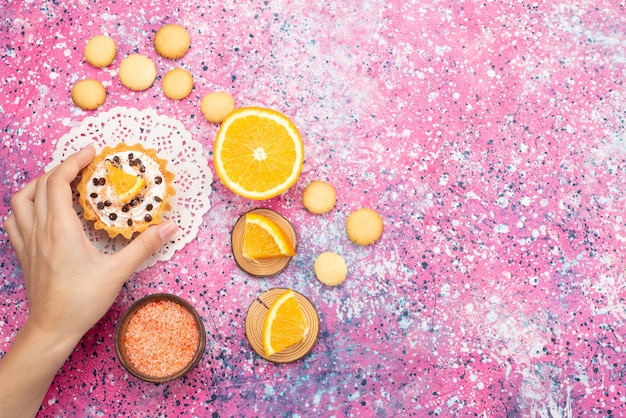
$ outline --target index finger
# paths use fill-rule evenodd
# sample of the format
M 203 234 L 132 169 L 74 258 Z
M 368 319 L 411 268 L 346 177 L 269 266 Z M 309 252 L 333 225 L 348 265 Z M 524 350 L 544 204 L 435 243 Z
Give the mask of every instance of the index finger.
M 52 215 L 56 217 L 66 215 L 68 211 L 74 212 L 72 204 L 72 193 L 70 185 L 84 167 L 86 167 L 92 160 L 95 154 L 95 148 L 90 145 L 73 154 L 55 168 L 48 178 L 47 182 L 49 209 Z
M 23 236 L 29 236 L 34 224 L 34 201 L 37 179 L 31 181 L 11 198 L 10 203 L 12 209 L 12 213 Z

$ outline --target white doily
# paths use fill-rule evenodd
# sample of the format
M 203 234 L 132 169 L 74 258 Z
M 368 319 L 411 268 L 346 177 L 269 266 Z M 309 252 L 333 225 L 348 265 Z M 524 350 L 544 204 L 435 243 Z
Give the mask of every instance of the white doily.
M 172 220 L 178 223 L 180 230 L 171 242 L 165 245 L 136 270 L 140 271 L 158 262 L 170 259 L 175 251 L 179 250 L 196 237 L 203 216 L 210 208 L 209 196 L 211 192 L 212 174 L 200 143 L 192 139 L 191 135 L 178 120 L 160 115 L 153 109 L 138 110 L 134 108 L 118 107 L 84 119 L 79 126 L 72 129 L 59 139 L 50 164 L 46 167 L 46 171 L 57 165 L 75 152 L 93 142 L 98 153 L 106 145 L 113 146 L 121 142 L 142 144 L 146 148 L 156 149 L 159 157 L 168 160 L 167 169 L 175 174 L 174 186 L 177 194 L 170 199 L 172 211 L 164 213 L 163 220 Z M 108 254 L 114 253 L 125 247 L 130 242 L 120 236 L 111 240 L 106 232 L 94 230 L 92 223 L 83 220 L 84 230 L 91 242 L 101 251 Z M 78 203 L 78 197 L 75 192 L 74 205 L 81 219 L 83 210 Z

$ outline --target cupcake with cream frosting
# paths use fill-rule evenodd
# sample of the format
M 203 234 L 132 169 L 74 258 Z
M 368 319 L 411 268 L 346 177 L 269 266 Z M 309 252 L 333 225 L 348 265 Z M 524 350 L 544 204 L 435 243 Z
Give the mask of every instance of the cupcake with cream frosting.
M 129 145 L 121 143 L 113 148 L 105 147 L 82 172 L 82 177 L 77 187 L 79 194 L 79 201 L 84 210 L 84 220 L 94 221 L 95 230 L 105 230 L 111 238 L 121 235 L 130 240 L 134 234 L 144 232 L 151 224 L 161 224 L 163 213 L 172 209 L 168 199 L 176 193 L 172 185 L 174 174 L 166 170 L 167 160 L 159 159 L 155 150 L 143 148 L 140 144 Z

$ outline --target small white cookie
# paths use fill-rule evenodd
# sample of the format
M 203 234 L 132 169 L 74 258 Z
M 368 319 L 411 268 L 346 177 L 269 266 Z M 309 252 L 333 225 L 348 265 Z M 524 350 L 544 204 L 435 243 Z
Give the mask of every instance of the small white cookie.
M 119 74 L 120 80 L 124 86 L 132 90 L 139 91 L 148 89 L 153 83 L 157 75 L 156 67 L 151 59 L 143 55 L 133 54 L 125 58 L 120 65 Z
M 105 102 L 106 98 L 106 91 L 103 85 L 98 81 L 94 79 L 85 79 L 77 82 L 73 87 L 71 93 L 71 97 L 74 103 L 83 110 L 95 110 Z
M 213 92 L 204 96 L 201 101 L 201 110 L 205 118 L 210 122 L 215 123 L 219 123 L 234 110 L 234 98 L 225 92 Z
M 176 68 L 166 73 L 162 79 L 162 88 L 165 95 L 167 97 L 174 100 L 181 100 L 187 97 L 192 91 L 194 83 L 192 74 L 183 68 Z
M 99 35 L 90 39 L 87 43 L 84 49 L 84 55 L 87 62 L 97 68 L 101 68 L 109 66 L 115 59 L 117 48 L 113 39 L 104 35 Z
M 346 222 L 346 230 L 351 241 L 359 245 L 365 246 L 370 245 L 377 241 L 382 236 L 383 230 L 383 222 L 381 217 L 375 210 L 367 208 L 360 208 L 349 215 Z
M 164 58 L 173 59 L 178 59 L 184 57 L 190 46 L 190 38 L 186 28 L 180 25 L 173 24 L 169 24 L 160 28 L 157 32 L 154 39 L 154 44 L 156 52 Z
M 306 187 L 302 196 L 302 201 L 305 208 L 310 212 L 314 214 L 323 214 L 333 209 L 336 202 L 336 191 L 332 185 L 323 181 L 315 180 Z
M 342 283 L 345 279 L 347 275 L 347 266 L 342 256 L 333 252 L 324 252 L 318 256 L 314 264 L 314 269 L 317 279 L 323 284 L 331 286 L 336 286 Z

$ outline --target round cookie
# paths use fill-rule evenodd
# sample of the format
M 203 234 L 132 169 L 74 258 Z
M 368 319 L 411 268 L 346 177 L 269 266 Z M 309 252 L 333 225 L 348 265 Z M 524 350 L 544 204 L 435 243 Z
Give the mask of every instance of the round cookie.
M 106 91 L 103 85 L 99 81 L 92 79 L 85 79 L 77 82 L 73 87 L 71 93 L 71 97 L 74 103 L 83 110 L 95 110 L 105 102 L 106 98 Z
M 213 92 L 204 96 L 201 101 L 201 110 L 205 118 L 210 122 L 215 123 L 219 123 L 229 114 L 234 110 L 234 98 L 225 92 Z
M 163 76 L 162 83 L 162 88 L 165 95 L 167 97 L 174 100 L 180 100 L 186 98 L 192 91 L 194 83 L 192 75 L 186 70 L 179 67 L 168 72 Z
M 85 60 L 94 67 L 101 68 L 109 66 L 115 58 L 117 49 L 116 45 L 112 38 L 104 35 L 99 35 L 90 39 L 85 46 L 84 51 Z
M 132 90 L 139 91 L 148 89 L 153 83 L 157 75 L 156 67 L 152 60 L 144 55 L 134 54 L 125 58 L 120 64 L 119 75 L 121 81 L 124 86 Z
M 331 286 L 336 286 L 340 284 L 345 280 L 347 273 L 347 266 L 343 257 L 340 255 L 333 252 L 324 252 L 318 256 L 314 264 L 314 271 L 317 278 L 323 284 Z
M 314 214 L 322 214 L 328 212 L 334 208 L 336 201 L 336 191 L 332 185 L 323 181 L 315 180 L 308 185 L 305 189 L 302 196 L 302 201 L 305 208 L 310 212 Z
M 156 52 L 162 57 L 170 59 L 178 59 L 184 57 L 190 46 L 190 38 L 186 29 L 182 26 L 174 24 L 170 24 L 162 27 L 158 30 L 154 38 L 154 44 Z
M 346 222 L 346 230 L 351 241 L 359 245 L 366 246 L 374 243 L 382 236 L 383 230 L 383 222 L 381 217 L 375 210 L 367 208 L 360 208 L 349 215 Z

